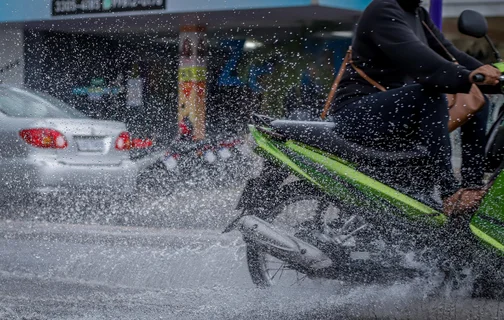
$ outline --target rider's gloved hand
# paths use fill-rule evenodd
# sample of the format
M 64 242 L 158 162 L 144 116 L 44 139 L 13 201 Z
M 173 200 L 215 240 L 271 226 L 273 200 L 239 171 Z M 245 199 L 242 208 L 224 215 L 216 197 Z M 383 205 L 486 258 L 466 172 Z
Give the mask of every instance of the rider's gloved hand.
M 491 86 L 499 84 L 500 76 L 501 78 L 501 73 L 498 69 L 491 65 L 484 65 L 473 71 L 471 73 L 469 77 L 471 82 L 474 83 L 473 76 L 477 74 L 482 74 L 485 78 L 486 79 L 482 82 L 476 83 L 479 85 L 491 85 Z

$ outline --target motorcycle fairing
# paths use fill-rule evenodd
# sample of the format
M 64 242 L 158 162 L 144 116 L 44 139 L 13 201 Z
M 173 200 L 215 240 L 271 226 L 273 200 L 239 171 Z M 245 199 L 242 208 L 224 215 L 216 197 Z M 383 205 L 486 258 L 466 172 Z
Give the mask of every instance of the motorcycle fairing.
M 433 225 L 440 226 L 445 224 L 447 220 L 445 215 L 426 205 L 399 192 L 380 182 L 369 177 L 355 169 L 349 163 L 318 149 L 292 140 L 282 141 L 270 137 L 267 133 L 267 129 L 258 130 L 255 126 L 249 126 L 252 135 L 257 145 L 256 151 L 265 157 L 287 168 L 295 175 L 310 182 L 316 187 L 330 194 L 335 195 L 344 202 L 372 209 L 386 209 L 387 205 L 392 205 L 409 218 L 417 220 L 419 219 Z
M 504 255 L 504 170 L 497 177 L 492 186 L 484 198 L 478 210 L 471 220 L 470 227 L 471 230 L 475 236 L 488 245 L 496 249 Z M 504 61 L 492 64 L 504 74 Z
M 504 62 L 496 62 L 498 63 L 494 63 L 493 66 L 497 68 L 501 73 L 504 73 Z M 501 81 L 501 89 L 503 93 L 504 91 L 504 85 Z
M 500 72 L 501 70 L 501 73 L 504 73 L 504 62 L 500 62 L 492 64 L 498 69 L 499 69 Z
M 480 207 L 471 220 L 470 227 L 474 235 L 485 243 L 504 253 L 504 172 L 501 172 L 484 198 Z

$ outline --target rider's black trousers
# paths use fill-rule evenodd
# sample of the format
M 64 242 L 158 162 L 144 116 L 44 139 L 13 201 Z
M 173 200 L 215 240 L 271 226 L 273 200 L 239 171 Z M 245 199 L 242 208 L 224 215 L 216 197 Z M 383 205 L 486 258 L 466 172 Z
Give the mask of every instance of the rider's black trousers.
M 427 149 L 435 171 L 424 172 L 428 184 L 435 183 L 440 187 L 442 198 L 452 194 L 460 187 L 460 182 L 455 179 L 451 159 L 451 141 L 448 129 L 448 103 L 445 95 L 427 89 L 421 85 L 410 85 L 404 87 L 366 96 L 357 101 L 348 104 L 336 112 L 333 116 L 337 125 L 337 131 L 347 139 L 375 149 L 391 151 L 402 151 L 410 149 L 416 145 L 423 145 Z M 486 140 L 486 126 L 488 118 L 488 99 L 485 107 L 467 123 L 461 128 L 462 150 L 462 186 L 481 186 L 484 172 L 484 151 Z

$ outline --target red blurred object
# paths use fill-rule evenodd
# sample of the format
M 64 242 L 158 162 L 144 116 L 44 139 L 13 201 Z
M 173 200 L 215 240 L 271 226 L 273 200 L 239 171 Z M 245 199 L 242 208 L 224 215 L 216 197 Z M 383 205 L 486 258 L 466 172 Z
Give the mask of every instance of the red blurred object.
M 191 134 L 191 130 L 189 126 L 183 121 L 182 120 L 179 124 L 179 131 L 180 135 L 185 136 L 189 136 Z
M 115 144 L 115 148 L 118 150 L 122 151 L 126 150 L 130 150 L 132 145 L 132 144 L 129 132 L 121 132 L 116 140 Z
M 19 134 L 24 141 L 33 146 L 40 148 L 63 149 L 67 147 L 68 143 L 65 138 L 63 134 L 58 131 L 53 129 L 43 128 L 35 128 L 29 129 L 21 130 Z
M 195 152 L 198 157 L 200 157 L 206 152 L 210 150 L 213 151 L 215 148 L 211 145 L 204 145 L 203 147 L 199 149 Z
M 168 150 L 165 154 L 165 159 L 169 159 L 168 158 L 172 157 L 176 160 L 179 160 L 181 156 L 180 154 L 176 153 L 172 153 L 169 151 Z
M 220 147 L 232 148 L 233 147 L 241 143 L 241 140 L 237 139 L 234 139 L 236 140 L 224 142 L 220 143 Z
M 132 148 L 143 149 L 147 148 L 152 147 L 153 143 L 154 142 L 150 139 L 144 139 L 136 138 L 132 140 Z

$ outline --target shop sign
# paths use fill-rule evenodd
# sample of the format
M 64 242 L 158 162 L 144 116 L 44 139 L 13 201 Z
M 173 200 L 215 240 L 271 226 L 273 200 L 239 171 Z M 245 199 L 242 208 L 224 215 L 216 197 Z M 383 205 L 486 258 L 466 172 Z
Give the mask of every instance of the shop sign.
M 52 0 L 52 16 L 65 15 L 83 14 L 106 13 L 132 11 L 155 10 L 164 10 L 166 7 L 166 0 Z

